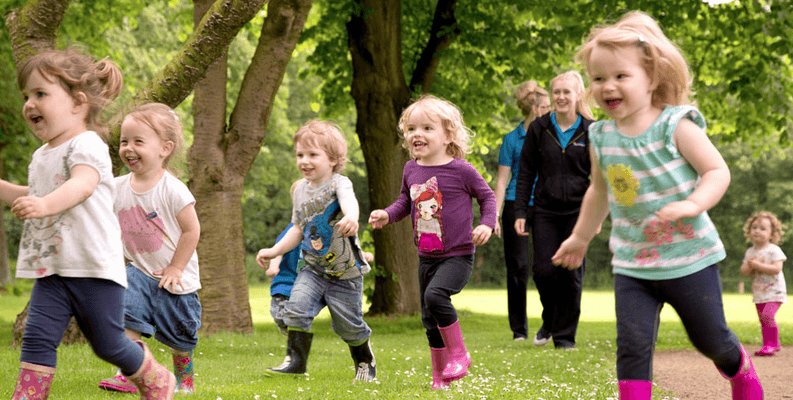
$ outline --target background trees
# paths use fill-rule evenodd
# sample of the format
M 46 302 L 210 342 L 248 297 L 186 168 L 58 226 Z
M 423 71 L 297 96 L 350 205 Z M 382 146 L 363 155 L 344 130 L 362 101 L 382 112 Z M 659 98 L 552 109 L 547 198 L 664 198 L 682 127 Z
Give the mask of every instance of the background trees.
M 32 2 L 9 0 L 0 9 L 16 19 L 0 37 L 0 88 L 16 94 L 11 42 L 17 63 L 37 49 L 80 42 L 98 57 L 109 56 L 121 65 L 127 79 L 122 104 L 149 98 L 176 106 L 193 144 L 188 158 L 189 184 L 196 196 L 204 233 L 198 250 L 201 261 L 206 330 L 226 329 L 244 331 L 251 330 L 244 255 L 270 244 L 289 220 L 289 185 L 299 177 L 292 164 L 291 134 L 306 120 L 322 116 L 340 124 L 348 139 L 352 161 L 346 172 L 353 180 L 362 210 L 363 242 L 377 251 L 373 279 L 366 279 L 372 313 L 414 313 L 418 306 L 415 254 L 407 221 L 371 234 L 364 222 L 369 210 L 389 205 L 398 195 L 402 166 L 407 159 L 394 128 L 400 112 L 417 94 L 429 92 L 451 100 L 463 110 L 467 122 L 477 134 L 469 160 L 490 180 L 495 174 L 499 139 L 516 125 L 520 114 L 511 102 L 511 90 L 523 80 L 532 79 L 547 83 L 555 74 L 575 67 L 571 56 L 591 26 L 637 8 L 657 17 L 669 36 L 683 48 L 693 71 L 695 98 L 731 167 L 734 181 L 724 200 L 711 212 L 730 252 L 723 275 L 732 280 L 731 260 L 740 259 L 745 246 L 737 228 L 753 209 L 764 206 L 790 222 L 793 209 L 788 203 L 787 150 L 770 152 L 775 143 L 787 145 L 793 122 L 793 79 L 790 56 L 793 20 L 788 1 L 749 1 L 710 7 L 707 3 L 678 0 L 656 1 L 567 1 L 503 0 L 483 2 L 468 0 L 318 0 L 309 15 L 310 0 L 157 2 L 149 5 L 129 0 L 43 0 Z M 17 182 L 24 182 L 26 160 L 35 142 L 18 117 L 22 102 L 10 95 L 0 99 L 0 160 L 0 173 Z M 498 285 L 503 276 L 501 245 L 497 238 L 478 250 L 474 283 Z M 607 284 L 610 278 L 606 228 L 591 249 L 587 284 Z M 6 226 L 12 247 L 17 225 Z M 26 18 L 28 9 L 47 19 Z M 38 26 L 34 21 L 54 21 Z

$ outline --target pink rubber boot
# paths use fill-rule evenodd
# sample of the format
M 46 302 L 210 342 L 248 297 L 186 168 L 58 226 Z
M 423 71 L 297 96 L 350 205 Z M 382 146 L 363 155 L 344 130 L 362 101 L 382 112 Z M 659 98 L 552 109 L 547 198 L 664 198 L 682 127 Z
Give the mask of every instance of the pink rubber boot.
M 443 380 L 442 375 L 444 369 L 446 365 L 446 348 L 431 348 L 431 354 L 432 374 L 433 380 L 431 388 L 433 390 L 440 390 L 448 388 L 448 382 Z
M 772 356 L 776 352 L 781 349 L 778 332 L 778 327 L 762 327 L 762 331 L 763 341 L 764 345 L 763 348 L 755 352 L 755 355 L 760 356 Z
M 55 368 L 23 362 L 21 362 L 18 378 L 11 400 L 46 400 L 48 397 L 53 378 L 55 372 Z
M 652 391 L 652 381 L 643 381 L 627 380 L 618 382 L 619 390 L 619 400 L 650 400 Z
M 763 400 L 763 393 L 762 386 L 757 375 L 750 357 L 745 348 L 741 345 L 741 365 L 737 374 L 733 377 L 727 377 L 720 369 L 719 371 L 726 380 L 730 381 L 732 389 L 732 400 Z
M 466 375 L 467 371 L 471 364 L 471 359 L 470 355 L 467 351 L 463 338 L 459 324 L 459 319 L 452 324 L 446 327 L 438 327 L 447 349 L 447 363 L 442 373 L 442 379 L 449 382 L 460 379 Z
M 114 391 L 132 393 L 138 393 L 138 388 L 122 374 L 119 368 L 114 376 L 109 378 L 105 378 L 101 380 L 98 386 L 102 389 L 110 391 Z
M 127 378 L 139 388 L 140 396 L 140 400 L 172 400 L 174 395 L 176 384 L 176 378 L 168 369 L 160 364 L 155 360 L 148 347 L 141 341 L 134 341 L 144 349 L 144 359 L 142 364 L 136 373 Z

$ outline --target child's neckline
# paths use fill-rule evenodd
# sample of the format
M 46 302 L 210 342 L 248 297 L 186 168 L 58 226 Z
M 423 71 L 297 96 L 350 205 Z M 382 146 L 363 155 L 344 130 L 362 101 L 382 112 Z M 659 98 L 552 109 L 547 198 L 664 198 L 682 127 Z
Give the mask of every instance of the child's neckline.
M 138 195 L 143 195 L 149 192 L 161 182 L 165 177 L 168 172 L 163 169 L 161 175 L 157 178 L 150 181 L 133 183 L 133 179 L 135 179 L 135 174 L 130 173 L 129 185 L 131 190 Z
M 444 166 L 449 164 L 453 162 L 457 158 L 452 157 L 451 159 L 445 162 L 434 164 L 436 163 L 430 164 L 423 164 L 417 159 L 415 159 L 417 165 L 424 167 L 433 167 Z
M 666 107 L 661 109 L 657 116 L 653 120 L 649 125 L 640 132 L 634 135 L 626 133 L 622 130 L 619 127 L 616 120 L 612 119 L 614 125 L 615 131 L 624 137 L 629 138 L 637 138 L 642 136 L 646 134 L 653 127 L 658 124 L 661 119 L 664 115 L 665 111 L 670 107 Z

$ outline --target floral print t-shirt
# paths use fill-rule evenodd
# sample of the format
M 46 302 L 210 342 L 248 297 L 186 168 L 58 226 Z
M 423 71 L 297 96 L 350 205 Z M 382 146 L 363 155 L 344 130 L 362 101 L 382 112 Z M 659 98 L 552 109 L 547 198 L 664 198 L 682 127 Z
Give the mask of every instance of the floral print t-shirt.
M 674 133 L 681 119 L 688 119 L 705 129 L 704 116 L 692 106 L 676 106 L 666 108 L 647 130 L 638 136 L 627 136 L 618 131 L 615 121 L 601 121 L 590 125 L 590 140 L 606 180 L 612 227 L 609 245 L 614 255 L 612 260 L 613 272 L 641 279 L 674 279 L 692 274 L 724 259 L 726 255 L 717 231 L 706 211 L 696 217 L 663 222 L 656 218 L 655 213 L 669 203 L 686 199 L 698 185 L 699 177 L 695 169 L 679 153 L 674 140 Z
M 783 272 L 781 271 L 777 274 L 767 274 L 756 271 L 752 272 L 752 281 L 753 299 L 754 303 L 780 302 L 785 304 L 787 299 L 786 290 L 786 285 Z M 757 249 L 753 246 L 746 250 L 744 261 L 753 259 L 761 263 L 768 264 L 781 260 L 786 260 L 785 253 L 776 245 L 770 243 L 761 249 Z

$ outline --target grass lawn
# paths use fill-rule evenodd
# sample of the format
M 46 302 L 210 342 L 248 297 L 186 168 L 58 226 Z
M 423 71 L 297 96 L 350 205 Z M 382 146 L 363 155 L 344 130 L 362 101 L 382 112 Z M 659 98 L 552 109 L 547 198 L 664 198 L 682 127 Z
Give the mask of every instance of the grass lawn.
M 474 363 L 467 377 L 452 384 L 450 391 L 430 392 L 431 371 L 426 338 L 418 316 L 394 318 L 366 318 L 373 331 L 372 342 L 377 362 L 377 382 L 351 385 L 354 372 L 348 348 L 331 330 L 327 310 L 314 323 L 315 334 L 306 377 L 277 379 L 263 377 L 262 370 L 280 364 L 285 354 L 285 337 L 278 333 L 269 315 L 269 288 L 257 286 L 250 289 L 255 331 L 252 335 L 222 334 L 201 338 L 196 352 L 195 363 L 197 393 L 192 399 L 357 399 L 374 397 L 389 399 L 401 398 L 458 399 L 616 399 L 614 355 L 615 324 L 613 292 L 584 292 L 577 349 L 573 351 L 556 351 L 551 346 L 535 347 L 530 341 L 512 342 L 506 316 L 506 290 L 467 289 L 453 299 L 460 313 L 462 329 Z M 87 345 L 59 347 L 59 367 L 49 399 L 132 399 L 136 396 L 101 391 L 95 387 L 99 380 L 114 373 L 115 367 L 97 358 Z M 18 370 L 19 349 L 10 348 L 12 324 L 16 315 L 26 304 L 28 298 L 5 295 L 0 298 L 0 398 L 10 398 Z M 750 294 L 726 294 L 724 298 L 729 324 L 743 342 L 760 343 L 760 331 Z M 667 306 L 663 313 L 657 349 L 692 348 L 674 311 Z M 778 316 L 783 343 L 793 343 L 793 315 L 784 306 Z M 537 292 L 528 292 L 530 331 L 538 329 L 540 309 Z M 170 367 L 170 356 L 167 349 L 154 340 L 147 340 L 157 359 Z M 666 399 L 666 395 L 656 390 L 653 399 Z

